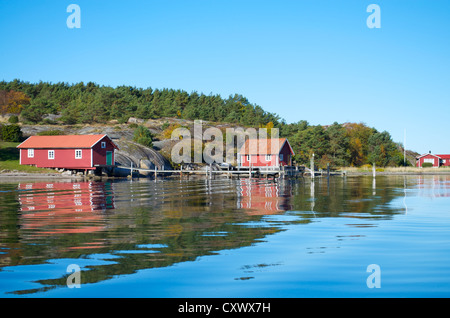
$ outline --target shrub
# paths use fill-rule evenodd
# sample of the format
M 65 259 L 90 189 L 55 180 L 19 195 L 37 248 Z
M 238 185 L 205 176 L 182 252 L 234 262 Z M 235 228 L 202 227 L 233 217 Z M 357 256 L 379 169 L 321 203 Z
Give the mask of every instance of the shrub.
M 170 139 L 174 130 L 178 128 L 182 128 L 183 127 L 179 124 L 170 124 L 170 125 L 166 127 L 162 133 L 162 137 L 165 139 Z
M 18 123 L 19 120 L 18 117 L 19 116 L 13 115 L 8 119 L 8 122 L 14 124 Z
M 49 125 L 55 125 L 58 123 L 56 122 L 55 121 L 48 118 L 46 118 L 42 120 L 42 124 Z
M 4 141 L 15 142 L 19 142 L 22 138 L 22 132 L 19 125 L 15 124 L 10 124 L 12 125 L 6 125 L 2 126 L 1 132 L 1 136 L 3 140 Z
M 433 164 L 429 162 L 424 162 L 422 165 L 423 168 L 426 168 L 433 167 Z
M 167 129 L 170 125 L 171 124 L 167 121 L 162 125 L 161 129 L 163 130 Z
M 138 143 L 147 147 L 152 147 L 152 137 L 153 137 L 151 133 L 147 128 L 142 126 L 138 126 L 134 131 L 134 133 L 133 140 Z
M 40 136 L 49 136 L 60 135 L 64 135 L 64 132 L 60 130 L 43 130 L 45 131 L 38 132 L 37 135 Z

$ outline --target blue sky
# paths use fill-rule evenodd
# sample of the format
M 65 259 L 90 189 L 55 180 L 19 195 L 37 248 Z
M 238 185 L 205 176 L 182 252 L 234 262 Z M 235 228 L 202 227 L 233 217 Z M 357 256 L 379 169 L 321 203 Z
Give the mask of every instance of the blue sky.
M 0 0 L 0 80 L 20 79 L 26 81 L 70 82 L 89 81 L 108 86 L 129 85 L 138 87 L 170 88 L 217 94 L 225 98 L 232 94 L 241 94 L 268 111 L 276 113 L 290 123 L 305 119 L 312 124 L 330 124 L 334 122 L 362 122 L 381 131 L 388 130 L 395 141 L 403 142 L 406 129 L 406 147 L 419 152 L 450 153 L 447 128 L 450 117 L 450 0 L 369 0 L 276 0 L 159 0 L 103 1 L 99 0 L 13 1 Z M 68 29 L 66 8 L 73 2 L 81 7 L 81 29 Z M 381 11 L 381 29 L 369 29 L 366 24 L 368 4 L 379 4 Z

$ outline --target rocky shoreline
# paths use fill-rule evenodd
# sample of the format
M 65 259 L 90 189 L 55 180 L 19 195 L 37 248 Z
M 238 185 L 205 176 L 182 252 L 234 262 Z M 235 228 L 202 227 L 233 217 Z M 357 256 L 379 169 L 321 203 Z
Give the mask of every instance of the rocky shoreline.
M 10 182 L 15 180 L 13 179 L 40 179 L 38 180 L 47 179 L 51 179 L 66 180 L 70 181 L 75 180 L 90 180 L 115 179 L 125 179 L 130 178 L 130 174 L 119 176 L 108 176 L 106 175 L 98 176 L 91 174 L 84 175 L 83 173 L 72 174 L 66 173 L 69 171 L 52 173 L 9 171 L 2 170 L 0 173 L 0 182 Z M 446 171 L 402 171 L 397 172 L 391 171 L 381 172 L 377 172 L 375 176 L 399 176 L 428 175 L 450 175 L 450 170 Z M 345 176 L 373 176 L 372 172 L 360 172 L 352 171 L 348 172 L 343 171 Z M 143 175 L 137 176 L 136 177 L 144 178 L 151 177 L 152 173 L 147 176 Z M 316 177 L 320 177 L 321 175 L 316 173 Z M 309 174 L 304 177 L 310 178 Z M 331 175 L 334 176 L 342 176 L 340 175 Z M 325 173 L 322 177 L 326 177 Z

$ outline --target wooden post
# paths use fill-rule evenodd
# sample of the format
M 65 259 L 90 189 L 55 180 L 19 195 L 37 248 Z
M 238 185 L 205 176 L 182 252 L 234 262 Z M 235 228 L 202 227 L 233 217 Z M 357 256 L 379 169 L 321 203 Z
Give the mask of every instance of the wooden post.
M 327 178 L 329 178 L 330 174 L 330 165 L 331 164 L 327 163 Z
M 372 167 L 373 172 L 372 170 L 373 174 L 374 179 L 376 176 L 376 172 L 375 163 L 373 163 L 373 169 Z
M 314 155 L 313 153 L 311 159 L 310 164 L 311 176 L 314 180 L 315 175 L 314 170 Z
M 131 181 L 133 178 L 133 163 L 131 160 L 131 169 L 130 167 Z
M 154 175 L 156 181 L 157 175 L 157 167 L 155 163 L 154 170 Z

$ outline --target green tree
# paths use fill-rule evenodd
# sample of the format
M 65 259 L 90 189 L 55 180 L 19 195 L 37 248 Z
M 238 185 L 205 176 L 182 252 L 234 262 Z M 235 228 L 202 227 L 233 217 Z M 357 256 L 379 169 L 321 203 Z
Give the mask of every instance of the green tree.
M 134 131 L 133 140 L 138 143 L 147 147 L 152 147 L 152 139 L 153 137 L 151 133 L 146 127 L 142 126 L 138 126 Z
M 313 152 L 318 159 L 327 154 L 330 144 L 329 138 L 325 130 L 322 126 L 318 125 L 316 126 L 310 126 L 303 130 L 299 130 L 292 138 L 293 142 L 295 155 L 295 160 L 299 163 L 304 164 L 308 164 Z
M 377 132 L 371 135 L 368 140 L 368 149 L 369 147 L 368 161 L 373 164 L 384 167 L 391 163 L 391 160 L 394 158 L 397 148 L 394 142 L 393 142 L 389 133 L 385 131 L 381 132 L 381 133 Z
M 349 143 L 349 139 L 346 133 L 346 129 L 341 125 L 334 121 L 333 125 L 329 126 L 326 131 L 328 135 L 329 139 L 329 147 L 328 151 L 327 151 L 331 158 L 331 165 L 336 166 L 345 166 L 349 165 L 350 161 Z
M 57 112 L 57 108 L 55 104 L 50 100 L 43 97 L 37 97 L 30 102 L 30 104 L 25 106 L 21 113 L 21 116 L 24 121 L 33 123 L 37 123 L 41 122 L 44 115 L 48 114 L 52 114 Z

